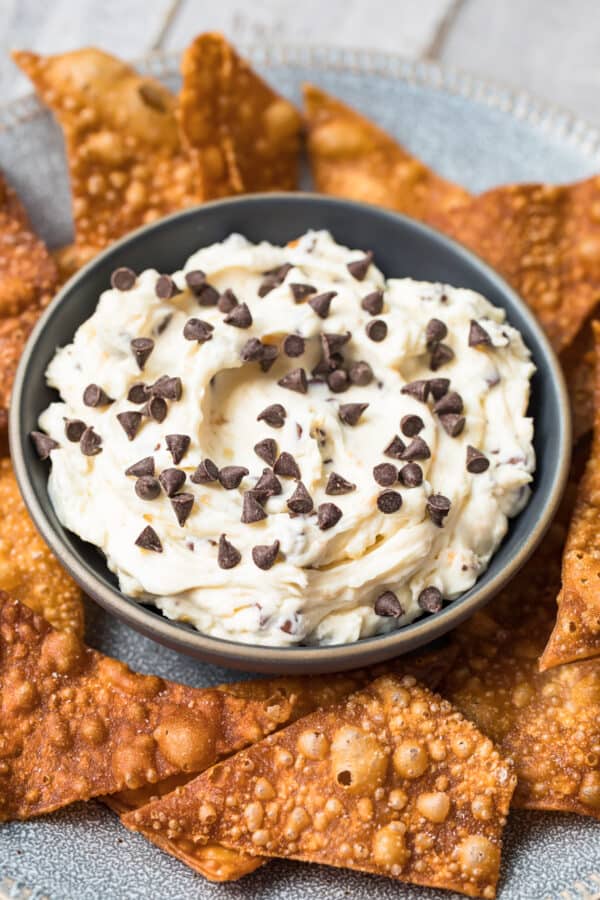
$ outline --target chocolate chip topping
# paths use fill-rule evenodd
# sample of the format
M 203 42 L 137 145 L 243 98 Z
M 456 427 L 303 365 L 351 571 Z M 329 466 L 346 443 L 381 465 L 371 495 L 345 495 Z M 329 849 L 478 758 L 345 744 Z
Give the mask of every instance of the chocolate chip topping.
M 382 463 L 377 465 L 373 469 L 373 477 L 378 484 L 382 486 L 387 487 L 395 483 L 398 479 L 398 471 L 394 465 L 387 463 Z
M 308 301 L 310 306 L 319 317 L 323 319 L 328 317 L 332 300 L 337 296 L 336 290 L 319 294 L 313 297 Z
M 443 495 L 439 494 L 433 494 L 428 498 L 426 506 L 427 511 L 433 523 L 439 527 L 442 527 L 444 518 L 448 515 L 451 505 L 451 501 Z
M 143 549 L 159 553 L 163 552 L 162 544 L 156 532 L 152 527 L 148 525 L 142 531 L 137 538 L 135 542 L 136 545 Z
M 185 280 L 188 287 L 194 294 L 202 288 L 206 280 L 206 274 L 201 270 L 193 270 L 185 274 Z
M 183 470 L 176 468 L 167 468 L 162 471 L 159 476 L 159 482 L 166 494 L 170 497 L 174 496 L 182 487 L 186 480 L 186 474 Z M 191 480 L 194 480 L 192 475 Z
M 473 474 L 479 474 L 487 470 L 490 464 L 488 458 L 478 449 L 468 444 L 466 454 L 466 467 L 469 472 Z
M 446 324 L 438 318 L 433 318 L 427 323 L 425 333 L 427 349 L 431 350 L 447 336 L 448 332 Z
M 314 286 L 304 283 L 290 283 L 290 288 L 295 302 L 299 302 L 305 299 L 312 294 L 315 294 L 317 290 Z
M 127 411 L 116 415 L 116 417 L 126 434 L 129 441 L 132 441 L 135 437 L 140 427 L 142 420 L 142 415 L 140 412 L 132 411 Z
M 79 444 L 82 454 L 88 456 L 94 456 L 101 452 L 102 438 L 94 430 L 90 425 L 82 434 Z
M 140 370 L 143 370 L 144 367 L 155 346 L 153 339 L 149 338 L 139 337 L 131 340 L 130 345 L 132 352 Z
M 234 292 L 228 288 L 220 296 L 217 304 L 219 311 L 224 314 L 229 313 L 238 305 L 238 300 Z
M 265 356 L 265 350 L 267 345 L 263 344 L 258 338 L 251 338 L 242 346 L 240 353 L 240 358 L 245 362 L 259 362 L 263 360 Z
M 174 495 L 170 499 L 170 501 L 179 525 L 183 527 L 191 512 L 194 502 L 194 495 L 190 493 L 185 492 Z
M 263 273 L 263 280 L 258 288 L 258 294 L 261 298 L 265 296 L 271 291 L 283 283 L 288 273 L 293 267 L 290 263 L 284 263 L 284 264 L 274 269 Z
M 421 591 L 417 600 L 419 607 L 426 612 L 433 613 L 439 612 L 442 608 L 443 604 L 443 597 L 441 593 L 436 587 L 430 586 Z
M 209 307 L 217 305 L 219 298 L 219 293 L 214 287 L 206 282 L 195 288 L 193 292 L 199 305 L 203 307 Z
M 403 485 L 407 487 L 416 487 L 421 485 L 423 480 L 423 474 L 420 466 L 416 463 L 408 463 L 400 469 L 399 478 Z
M 241 553 L 227 540 L 225 535 L 221 534 L 219 540 L 217 561 L 220 568 L 227 570 L 233 568 L 238 565 L 241 560 Z
M 160 493 L 160 485 L 157 479 L 149 475 L 143 475 L 136 480 L 135 487 L 135 492 L 142 500 L 149 501 L 156 499 Z
M 243 466 L 230 465 L 219 469 L 218 477 L 219 481 L 224 488 L 228 490 L 234 489 L 238 487 L 245 476 L 249 475 L 249 470 Z
M 115 401 L 108 396 L 104 390 L 97 385 L 92 383 L 86 387 L 83 393 L 83 402 L 86 406 L 96 408 L 106 406 L 111 404 Z
M 351 426 L 355 426 L 358 422 L 362 415 L 369 405 L 368 403 L 347 403 L 345 404 L 341 404 L 338 411 L 339 419 L 345 424 Z
M 129 390 L 127 396 L 127 401 L 137 404 L 142 404 L 146 402 L 150 395 L 150 389 L 145 383 L 141 382 L 132 385 Z
M 312 499 L 306 488 L 301 481 L 299 481 L 294 492 L 287 501 L 287 505 L 291 512 L 298 514 L 308 514 L 313 511 L 314 504 Z
M 460 414 L 463 410 L 463 401 L 461 396 L 457 392 L 453 391 L 448 393 L 447 393 L 434 404 L 433 411 L 439 415 L 450 413 Z
M 349 493 L 356 489 L 356 485 L 350 482 L 337 473 L 333 472 L 329 475 L 325 491 L 326 495 L 341 495 Z
M 360 386 L 366 386 L 373 380 L 373 372 L 370 365 L 365 361 L 358 361 L 351 364 L 349 371 L 349 378 L 352 384 Z
M 280 542 L 276 540 L 270 545 L 257 545 L 252 550 L 252 559 L 256 566 L 262 570 L 269 570 L 274 564 L 278 555 L 280 546 Z
M 373 255 L 372 251 L 368 251 L 368 253 L 362 258 L 351 262 L 347 264 L 347 269 L 354 278 L 359 281 L 363 281 L 373 260 Z
M 165 300 L 172 298 L 181 292 L 173 280 L 169 275 L 163 274 L 157 280 L 155 287 L 156 296 L 160 299 Z
M 190 477 L 191 481 L 196 484 L 208 484 L 218 481 L 219 475 L 219 469 L 211 459 L 207 458 L 202 460 L 194 472 Z
M 327 383 L 331 391 L 335 393 L 340 393 L 344 392 L 349 388 L 350 384 L 348 375 L 346 371 L 342 369 L 337 369 L 327 375 Z
M 254 451 L 256 455 L 270 466 L 273 466 L 277 457 L 277 445 L 276 441 L 270 438 L 267 438 L 260 441 L 254 445 Z
M 49 458 L 51 451 L 59 447 L 59 444 L 49 436 L 39 431 L 30 431 L 30 437 L 34 445 L 38 457 L 42 460 Z
M 246 491 L 243 496 L 243 505 L 241 518 L 241 522 L 245 524 L 251 524 L 267 518 L 267 514 L 258 501 L 255 494 L 251 491 Z
M 144 406 L 141 411 L 142 415 L 146 416 L 159 423 L 163 422 L 167 415 L 168 409 L 166 401 L 161 397 L 152 396 L 148 402 Z
M 190 318 L 185 324 L 183 330 L 183 335 L 186 340 L 202 343 L 211 340 L 213 336 L 214 326 L 203 320 L 196 318 Z
M 264 468 L 261 476 L 256 483 L 253 490 L 256 495 L 264 496 L 265 500 L 272 496 L 278 495 L 282 493 L 282 487 L 280 482 L 271 470 L 272 469 Z
M 142 477 L 143 476 L 153 476 L 155 472 L 154 458 L 150 456 L 151 457 L 146 457 L 136 462 L 125 470 L 125 474 L 128 476 Z
M 448 345 L 441 343 L 434 347 L 431 353 L 429 365 L 431 370 L 435 371 L 450 361 L 454 358 L 454 352 Z
M 396 435 L 387 446 L 384 450 L 385 455 L 395 459 L 402 459 L 402 455 L 407 447 L 400 437 Z
M 440 415 L 439 419 L 444 429 L 449 436 L 454 437 L 458 436 L 464 429 L 466 420 L 464 416 L 450 413 Z
M 400 459 L 407 461 L 411 461 L 430 458 L 431 454 L 430 449 L 428 445 L 421 437 L 417 436 L 410 443 L 403 452 Z
M 365 330 L 368 338 L 375 342 L 381 342 L 386 338 L 388 331 L 388 326 L 382 319 L 375 319 L 368 323 Z
M 471 319 L 469 331 L 468 341 L 469 347 L 484 346 L 492 346 L 492 341 L 490 335 L 477 321 Z
M 402 417 L 400 424 L 400 428 L 403 434 L 408 437 L 415 437 L 424 427 L 423 421 L 419 416 L 410 414 Z
M 264 409 L 257 417 L 257 421 L 264 421 L 272 427 L 279 428 L 283 427 L 287 413 L 284 407 L 280 404 L 272 404 Z
M 429 379 L 429 391 L 434 400 L 437 401 L 448 392 L 450 384 L 450 380 L 445 378 L 438 378 Z
M 342 510 L 336 505 L 330 502 L 326 502 L 319 505 L 317 512 L 317 520 L 320 530 L 327 530 L 335 526 L 340 520 L 342 516 Z
M 274 465 L 273 470 L 275 474 L 280 476 L 299 480 L 301 477 L 301 471 L 294 457 L 288 452 L 283 451 L 280 455 Z
M 262 358 L 259 362 L 261 368 L 263 372 L 267 372 L 272 366 L 278 356 L 278 351 L 277 346 L 265 344 Z
M 66 438 L 71 442 L 78 443 L 87 426 L 86 423 L 79 419 L 65 419 L 64 430 Z
M 375 601 L 374 608 L 376 615 L 383 617 L 389 617 L 398 618 L 403 615 L 404 611 L 395 593 L 388 590 L 379 595 Z
M 383 307 L 383 291 L 377 290 L 366 295 L 361 301 L 361 307 L 371 315 L 376 316 L 381 314 Z
M 238 328 L 245 329 L 251 326 L 253 322 L 253 319 L 249 308 L 246 303 L 241 303 L 236 306 L 225 316 L 224 321 L 227 324 Z
M 179 401 L 182 395 L 182 383 L 181 378 L 164 375 L 159 378 L 149 389 L 151 395 L 164 399 Z
M 153 333 L 160 335 L 163 334 L 166 329 L 170 323 L 172 319 L 172 313 L 169 313 L 162 318 L 153 328 Z
M 136 282 L 136 275 L 134 271 L 126 267 L 120 267 L 113 271 L 111 275 L 110 281 L 112 288 L 121 291 L 127 291 L 132 289 Z
M 305 350 L 305 340 L 300 335 L 290 334 L 285 339 L 283 345 L 283 351 L 285 355 L 291 358 L 295 358 L 304 354 Z
M 428 380 L 415 380 L 404 385 L 401 390 L 401 394 L 406 394 L 413 397 L 420 402 L 426 402 L 429 394 L 430 384 Z
M 166 445 L 172 456 L 174 464 L 178 465 L 187 452 L 191 441 L 190 436 L 183 434 L 170 434 L 165 437 Z
M 278 385 L 282 387 L 302 394 L 306 394 L 308 390 L 308 386 L 307 382 L 306 373 L 304 369 L 301 367 L 294 369 L 278 380 Z
M 334 368 L 340 363 L 344 361 L 341 355 L 342 348 L 347 344 L 351 337 L 351 332 L 346 332 L 342 334 L 330 333 L 321 333 L 320 337 L 323 350 L 323 355 L 326 361 L 334 364 L 330 367 Z
M 402 497 L 398 492 L 391 490 L 387 490 L 378 495 L 377 501 L 377 505 L 380 511 L 385 514 L 392 514 L 398 511 L 402 505 Z

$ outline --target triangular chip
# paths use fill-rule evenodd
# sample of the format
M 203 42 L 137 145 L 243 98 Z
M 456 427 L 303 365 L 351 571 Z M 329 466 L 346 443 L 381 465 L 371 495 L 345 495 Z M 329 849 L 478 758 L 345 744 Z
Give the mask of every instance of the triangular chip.
M 64 133 L 70 173 L 78 266 L 114 240 L 139 226 L 173 211 L 200 201 L 196 176 L 181 145 L 175 113 L 176 97 L 155 79 L 141 76 L 127 64 L 96 48 L 86 48 L 55 56 L 43 57 L 30 52 L 14 52 L 13 59 L 32 81 L 41 99 L 55 114 Z
M 417 219 L 427 219 L 432 210 L 451 208 L 469 199 L 469 193 L 461 187 L 442 178 L 409 153 L 389 135 L 352 109 L 313 85 L 304 85 L 304 96 L 308 135 L 308 150 L 312 172 L 317 189 L 324 193 L 385 206 Z
M 596 349 L 595 414 L 594 435 L 590 455 L 584 475 L 579 485 L 577 498 L 562 559 L 562 587 L 557 599 L 558 609 L 556 623 L 539 664 L 542 670 L 567 662 L 599 656 L 600 652 L 600 323 L 592 323 Z
M 280 856 L 343 867 L 389 876 L 407 882 L 457 890 L 472 896 L 493 897 L 499 869 L 501 836 L 515 782 L 510 762 L 503 759 L 491 743 L 445 701 L 417 684 L 413 677 L 383 676 L 339 705 L 316 712 L 202 774 L 187 785 L 124 818 L 125 824 L 154 838 L 157 834 L 193 857 L 195 847 L 216 841 L 252 856 Z
M 595 361 L 594 338 L 591 322 L 586 322 L 571 344 L 560 354 L 560 360 L 565 377 L 571 405 L 574 441 L 578 441 L 592 430 L 594 421 L 594 405 Z
M 179 99 L 179 117 L 182 139 L 202 178 L 204 199 L 212 199 L 238 193 L 280 190 L 293 190 L 297 187 L 299 164 L 301 118 L 294 106 L 271 89 L 235 51 L 221 34 L 207 33 L 197 37 L 183 54 L 181 65 L 183 84 Z

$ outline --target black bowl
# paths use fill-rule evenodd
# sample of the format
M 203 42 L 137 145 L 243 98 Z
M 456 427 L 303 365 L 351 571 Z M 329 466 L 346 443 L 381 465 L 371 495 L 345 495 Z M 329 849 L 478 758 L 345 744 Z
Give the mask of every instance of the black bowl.
M 380 661 L 416 648 L 447 632 L 490 600 L 518 571 L 539 543 L 557 507 L 566 481 L 570 454 L 570 414 L 562 373 L 551 347 L 531 313 L 509 286 L 478 258 L 444 236 L 408 218 L 367 205 L 314 195 L 250 195 L 211 203 L 176 214 L 138 230 L 104 251 L 68 282 L 42 316 L 25 349 L 15 381 L 10 420 L 10 446 L 18 482 L 28 508 L 39 531 L 85 592 L 109 611 L 148 636 L 175 649 L 221 665 L 265 672 L 309 672 L 342 670 Z M 98 551 L 62 528 L 47 496 L 47 464 L 38 459 L 27 434 L 37 426 L 38 416 L 57 395 L 45 383 L 44 372 L 57 347 L 70 342 L 78 326 L 94 312 L 100 293 L 107 288 L 112 270 L 125 265 L 137 271 L 150 267 L 167 273 L 179 269 L 194 251 L 238 231 L 253 241 L 267 240 L 280 245 L 312 229 L 328 229 L 337 241 L 352 248 L 372 248 L 376 263 L 387 277 L 406 277 L 450 284 L 479 291 L 494 304 L 505 309 L 510 323 L 520 330 L 538 368 L 532 382 L 530 413 L 534 418 L 537 465 L 531 500 L 525 510 L 510 523 L 508 534 L 490 564 L 475 586 L 436 615 L 425 617 L 392 634 L 365 639 L 354 644 L 323 647 L 266 648 L 207 637 L 185 624 L 174 622 L 122 594 Z

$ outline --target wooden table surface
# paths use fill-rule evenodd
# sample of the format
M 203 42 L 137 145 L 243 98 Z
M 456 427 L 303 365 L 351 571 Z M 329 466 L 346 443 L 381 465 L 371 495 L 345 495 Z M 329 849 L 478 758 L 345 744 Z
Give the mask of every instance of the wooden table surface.
M 79 0 L 0 0 L 0 97 L 5 101 L 29 92 L 29 86 L 8 58 L 9 49 L 17 47 L 50 54 L 90 44 L 94 44 L 131 60 L 153 49 L 180 50 L 197 32 L 218 28 L 237 43 L 264 40 L 370 48 L 397 53 L 408 58 L 434 60 L 535 93 L 539 98 L 569 109 L 600 126 L 600 65 L 599 60 L 600 0 L 395 0 L 255 0 L 250 4 L 237 0 Z

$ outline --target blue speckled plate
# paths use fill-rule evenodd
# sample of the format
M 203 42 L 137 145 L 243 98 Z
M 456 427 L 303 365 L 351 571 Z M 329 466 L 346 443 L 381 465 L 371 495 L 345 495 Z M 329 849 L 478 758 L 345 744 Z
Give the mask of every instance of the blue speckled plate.
M 309 79 L 364 111 L 440 172 L 475 191 L 507 181 L 529 180 L 570 181 L 600 171 L 600 132 L 568 114 L 467 76 L 374 53 L 279 47 L 250 49 L 247 53 L 260 71 L 281 91 L 298 100 L 300 84 Z M 9 824 L 0 828 L 0 898 L 66 900 L 174 900 L 191 897 L 201 900 L 241 900 L 251 895 L 266 900 L 397 900 L 427 900 L 442 894 L 360 874 L 275 861 L 234 885 L 212 885 L 140 838 L 122 829 L 116 817 L 100 804 L 93 801 L 29 823 Z M 600 824 L 582 818 L 522 812 L 512 814 L 506 832 L 503 868 L 499 897 L 505 900 L 600 900 Z M 28 205 L 34 224 L 52 247 L 65 243 L 70 237 L 69 196 L 61 136 L 48 114 L 30 96 L 0 111 L 0 165 Z M 142 670 L 200 686 L 240 677 L 236 674 L 197 663 L 155 644 L 89 606 L 86 635 L 90 644 Z M 153 57 L 139 66 L 176 88 L 178 61 L 173 57 Z

